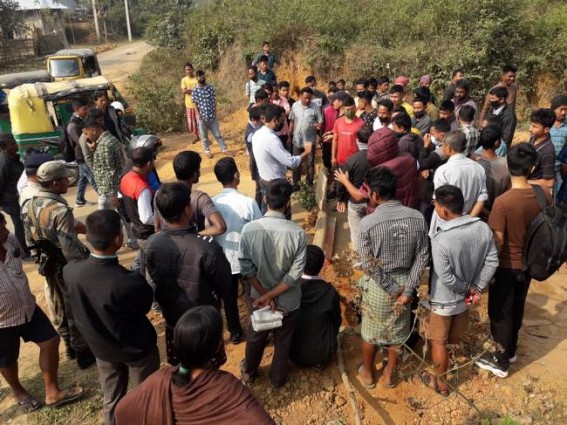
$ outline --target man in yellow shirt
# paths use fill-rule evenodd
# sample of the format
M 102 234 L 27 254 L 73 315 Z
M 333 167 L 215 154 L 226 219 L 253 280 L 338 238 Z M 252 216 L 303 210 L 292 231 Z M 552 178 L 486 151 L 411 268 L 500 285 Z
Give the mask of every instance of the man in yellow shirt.
M 196 136 L 193 142 L 194 144 L 200 140 L 197 123 L 195 106 L 192 100 L 192 92 L 194 88 L 198 83 L 198 82 L 195 76 L 193 67 L 191 63 L 186 63 L 184 67 L 185 77 L 181 81 L 181 88 L 184 95 L 187 119 L 188 123 L 188 132 Z
M 391 87 L 390 92 L 390 100 L 393 102 L 394 106 L 400 106 L 404 108 L 409 116 L 413 118 L 414 114 L 413 107 L 409 104 L 405 102 L 405 98 L 406 94 L 403 86 L 399 84 L 396 84 Z

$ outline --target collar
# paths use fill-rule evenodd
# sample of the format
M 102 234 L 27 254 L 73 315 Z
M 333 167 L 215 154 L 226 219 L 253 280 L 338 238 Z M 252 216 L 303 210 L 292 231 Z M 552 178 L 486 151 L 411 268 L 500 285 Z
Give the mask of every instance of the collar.
M 277 211 L 272 210 L 268 210 L 264 215 L 264 217 L 270 217 L 277 218 L 286 219 L 286 218 L 285 214 Z
M 502 106 L 496 109 L 493 109 L 492 113 L 495 115 L 499 115 L 504 110 L 506 106 L 506 104 L 503 104 Z
M 223 188 L 220 193 L 238 193 L 237 189 L 233 188 Z
M 106 260 L 117 259 L 118 259 L 118 256 L 116 254 L 112 255 L 103 255 L 95 254 L 91 252 L 90 255 L 92 257 L 96 259 Z
M 465 154 L 463 153 L 457 153 L 449 157 L 448 162 L 450 161 L 454 161 L 459 160 L 466 158 Z
M 449 221 L 444 221 L 438 225 L 438 229 L 442 231 L 446 231 L 455 228 L 468 225 L 481 219 L 477 217 L 473 217 L 469 215 L 465 215 Z
M 164 230 L 166 234 L 175 235 L 179 235 L 188 233 L 192 233 L 196 234 L 197 233 L 197 229 L 196 225 L 192 224 L 187 227 L 180 228 L 176 228 L 168 227 Z
M 536 144 L 535 139 L 530 140 L 530 144 L 532 144 L 537 151 L 538 151 L 546 145 L 546 144 L 551 143 L 551 138 L 548 134 L 548 137 L 543 142 Z
M 68 206 L 68 202 L 61 195 L 50 192 L 44 190 L 40 190 L 38 196 L 43 198 L 47 198 L 55 200 Z
M 313 276 L 304 274 L 302 274 L 301 278 L 305 280 L 325 280 L 319 275 Z
M 382 203 L 376 207 L 375 211 L 377 211 L 379 209 L 387 208 L 389 207 L 400 206 L 402 205 L 400 201 L 393 199 L 395 200 L 390 200 L 383 203 Z

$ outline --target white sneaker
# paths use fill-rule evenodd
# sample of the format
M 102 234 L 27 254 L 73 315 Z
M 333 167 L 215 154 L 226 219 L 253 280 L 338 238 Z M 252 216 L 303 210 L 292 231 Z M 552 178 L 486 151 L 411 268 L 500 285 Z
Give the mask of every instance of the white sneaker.
M 504 368 L 497 363 L 496 359 L 492 358 L 482 357 L 475 361 L 475 364 L 481 369 L 489 371 L 496 376 L 502 378 L 506 378 L 508 375 L 508 370 Z
M 514 357 L 509 358 L 509 363 L 512 364 L 516 362 L 517 360 L 517 355 L 512 356 Z

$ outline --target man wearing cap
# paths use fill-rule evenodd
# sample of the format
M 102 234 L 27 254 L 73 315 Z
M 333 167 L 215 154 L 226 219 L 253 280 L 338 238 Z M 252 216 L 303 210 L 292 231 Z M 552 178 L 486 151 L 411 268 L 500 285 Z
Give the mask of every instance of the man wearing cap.
M 69 185 L 69 178 L 72 174 L 63 163 L 56 161 L 49 161 L 42 164 L 37 171 L 37 179 L 41 187 L 39 193 L 27 202 L 26 207 L 22 212 L 22 217 L 29 230 L 30 237 L 39 252 L 39 273 L 45 276 L 48 283 L 56 314 L 54 323 L 58 332 L 65 342 L 68 358 L 76 358 L 79 368 L 85 369 L 94 363 L 95 359 L 76 327 L 69 306 L 67 298 L 67 289 L 62 276 L 62 268 L 68 261 L 86 259 L 90 251 L 79 241 L 75 227 L 75 220 L 71 209 L 62 195 L 66 193 Z
M 552 98 L 550 109 L 554 111 L 556 118 L 555 122 L 550 131 L 550 136 L 555 150 L 556 160 L 556 178 L 555 182 L 556 188 L 555 193 L 557 193 L 562 181 L 561 175 L 559 172 L 559 168 L 561 164 L 559 160 L 559 156 L 561 152 L 567 145 L 567 122 L 566 118 L 567 114 L 567 95 L 561 94 Z

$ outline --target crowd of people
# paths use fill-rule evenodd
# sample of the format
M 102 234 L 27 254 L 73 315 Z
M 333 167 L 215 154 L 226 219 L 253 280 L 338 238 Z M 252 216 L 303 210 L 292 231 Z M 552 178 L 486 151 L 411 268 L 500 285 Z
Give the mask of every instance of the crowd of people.
M 222 308 L 231 344 L 246 343 L 239 371 L 245 385 L 260 379 L 259 368 L 268 342 L 275 346 L 268 378 L 275 389 L 287 383 L 290 363 L 323 372 L 336 352 L 341 316 L 338 291 L 320 276 L 326 258 L 320 247 L 309 245 L 305 231 L 291 220 L 292 193 L 298 190 L 305 164 L 307 185 L 314 185 L 317 148 L 331 181 L 325 195 L 339 213 L 347 213 L 352 249 L 358 258 L 353 266 L 365 272 L 358 283 L 362 295 L 360 380 L 366 388 L 374 388 L 378 382 L 377 353 L 383 348 L 382 384 L 386 389 L 397 385 L 396 371 L 402 347 L 414 344 L 418 333 L 431 348 L 432 368 L 419 375 L 425 386 L 446 397 L 452 390 L 446 378 L 449 365 L 448 346 L 466 338 L 470 308 L 487 291 L 491 336 L 498 350 L 478 358 L 475 365 L 505 379 L 518 354 L 518 337 L 531 278 L 522 259 L 529 225 L 546 206 L 567 204 L 567 95 L 555 95 L 550 107 L 532 111 L 529 141 L 513 143 L 516 121 L 516 67 L 504 66 L 501 81 L 489 90 L 481 109 L 470 96 L 471 86 L 463 70 L 455 69 L 439 103 L 430 91 L 431 77 L 424 75 L 411 93 L 409 77 L 359 79 L 349 91 L 345 81 L 329 82 L 326 93 L 318 89 L 315 77 L 308 75 L 296 101 L 291 96 L 291 84 L 275 77 L 279 61 L 266 41 L 247 72 L 245 94 L 249 117 L 244 134 L 250 174 L 255 184 L 254 199 L 238 192 L 241 174 L 220 132 L 214 88 L 206 82 L 205 73 L 187 63 L 181 85 L 192 142 L 202 141 L 204 156 L 213 158 L 207 131 L 211 130 L 223 155 L 213 165 L 220 192 L 213 197 L 195 188 L 201 173 L 201 154 L 191 150 L 179 152 L 172 161 L 176 182 L 161 182 L 154 165 L 160 142 L 155 136 L 130 139 L 118 105 L 111 106 L 105 93 L 96 93 L 91 102 L 73 101 L 74 117 L 65 129 L 80 170 L 75 208 L 95 204 L 84 197 L 88 182 L 98 194 L 97 209 L 83 223 L 77 220 L 63 195 L 68 191 L 70 172 L 64 164 L 43 153 L 29 153 L 21 164 L 13 136 L 0 135 L 0 206 L 14 221 L 15 235 L 8 233 L 5 216 L 0 213 L 0 371 L 11 387 L 22 412 L 32 412 L 42 404 L 22 386 L 17 375 L 20 338 L 38 344 L 48 406 L 58 406 L 83 397 L 83 388 L 60 389 L 57 379 L 60 337 L 64 341 L 66 355 L 84 369 L 96 364 L 103 395 L 105 424 L 129 424 L 274 423 L 249 389 L 231 374 L 218 370 L 227 360 L 223 336 Z M 40 275 L 45 276 L 49 318 L 36 303 L 21 264 L 34 254 Z M 161 368 L 156 331 L 147 314 L 152 309 L 164 316 L 167 367 Z M 280 312 L 276 320 L 250 322 L 246 330 L 240 318 L 260 309 Z M 117 254 L 125 242 L 139 252 L 130 270 L 119 263 Z M 418 300 L 417 291 L 429 267 L 428 298 Z M 415 331 L 412 311 L 419 303 L 426 312 Z M 246 303 L 239 309 L 240 286 Z

